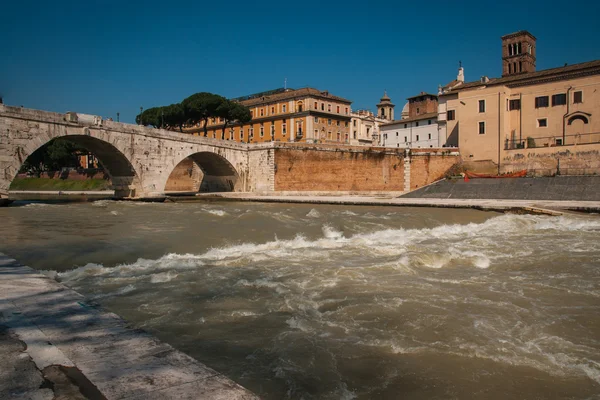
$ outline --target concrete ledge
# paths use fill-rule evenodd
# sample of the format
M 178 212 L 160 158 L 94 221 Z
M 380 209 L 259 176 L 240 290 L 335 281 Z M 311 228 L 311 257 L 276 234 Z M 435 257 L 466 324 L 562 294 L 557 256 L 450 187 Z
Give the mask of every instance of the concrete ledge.
M 600 201 L 567 201 L 545 200 L 516 200 L 494 199 L 442 199 L 394 197 L 383 193 L 379 196 L 354 196 L 350 195 L 328 196 L 304 195 L 300 196 L 286 195 L 277 192 L 266 195 L 258 195 L 251 193 L 221 193 L 208 196 L 194 196 L 198 200 L 218 200 L 289 203 L 352 205 L 383 206 L 410 207 L 464 208 L 469 208 L 488 211 L 534 213 L 538 214 L 559 215 L 567 211 L 594 212 L 600 212 Z M 174 201 L 184 200 L 184 197 Z
M 87 381 L 107 399 L 140 398 L 153 399 L 258 399 L 255 395 L 227 378 L 144 331 L 133 329 L 118 316 L 87 302 L 80 294 L 0 253 L 0 324 L 8 326 L 27 347 L 26 351 L 40 371 L 50 366 L 73 367 L 78 369 Z

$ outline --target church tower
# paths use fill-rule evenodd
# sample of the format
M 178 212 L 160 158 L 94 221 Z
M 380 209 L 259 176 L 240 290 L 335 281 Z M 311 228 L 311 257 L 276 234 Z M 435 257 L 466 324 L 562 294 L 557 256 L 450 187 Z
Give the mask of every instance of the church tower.
M 520 31 L 502 37 L 502 61 L 503 65 L 502 74 L 503 77 L 522 73 L 535 72 L 536 66 L 536 39 L 532 34 L 527 31 Z
M 384 94 L 380 101 L 377 105 L 377 116 L 390 121 L 394 121 L 394 109 L 395 105 L 391 101 L 384 90 Z

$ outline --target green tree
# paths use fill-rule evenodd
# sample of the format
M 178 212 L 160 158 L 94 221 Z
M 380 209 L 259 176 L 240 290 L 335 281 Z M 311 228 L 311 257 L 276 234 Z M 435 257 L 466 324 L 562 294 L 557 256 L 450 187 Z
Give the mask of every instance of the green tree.
M 182 105 L 186 116 L 190 123 L 194 124 L 204 121 L 204 136 L 207 137 L 207 127 L 209 118 L 217 117 L 217 110 L 226 99 L 218 95 L 206 92 L 201 92 L 192 95 L 182 101 Z
M 250 110 L 245 106 L 237 102 L 228 100 L 224 100 L 217 110 L 217 115 L 224 119 L 224 124 L 222 130 L 222 139 L 224 139 L 226 129 L 229 123 L 236 121 L 242 124 L 248 123 L 252 118 Z
M 183 126 L 187 120 L 182 104 L 176 103 L 162 108 L 161 112 L 163 112 L 164 124 L 168 129 L 172 129 L 178 127 L 181 133 Z
M 87 154 L 89 150 L 64 138 L 58 138 L 52 140 L 43 146 L 39 148 L 27 158 L 20 171 L 26 171 L 31 172 L 39 176 L 42 171 L 49 170 L 59 170 L 64 167 L 78 167 L 78 154 L 82 153 Z
M 140 114 L 136 117 L 136 123 L 146 126 L 150 125 L 156 128 L 161 127 L 161 111 L 162 107 L 153 107 L 145 110 Z

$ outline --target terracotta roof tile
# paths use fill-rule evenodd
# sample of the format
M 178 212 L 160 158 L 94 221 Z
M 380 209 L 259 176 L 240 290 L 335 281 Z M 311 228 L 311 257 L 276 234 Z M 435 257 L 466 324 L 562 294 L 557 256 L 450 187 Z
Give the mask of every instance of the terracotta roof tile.
M 247 106 L 252 106 L 270 103 L 283 100 L 290 99 L 308 97 L 313 97 L 350 104 L 353 102 L 341 97 L 332 95 L 328 92 L 319 90 L 314 88 L 303 88 L 301 89 L 290 89 L 284 92 L 241 101 L 240 103 Z

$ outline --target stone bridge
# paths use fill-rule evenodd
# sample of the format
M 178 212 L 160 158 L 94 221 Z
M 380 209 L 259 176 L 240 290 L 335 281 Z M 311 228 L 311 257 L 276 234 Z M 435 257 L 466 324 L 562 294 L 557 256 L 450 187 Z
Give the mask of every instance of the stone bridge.
M 10 184 L 27 158 L 36 150 L 53 139 L 63 137 L 83 146 L 96 155 L 109 175 L 117 198 L 148 199 L 164 197 L 166 184 L 171 173 L 182 161 L 191 159 L 203 172 L 203 181 L 216 191 L 242 191 L 249 192 L 273 190 L 273 146 L 258 146 L 206 138 L 164 130 L 104 120 L 96 116 L 78 113 L 62 114 L 8 106 L 0 104 L 0 199 L 7 198 Z

